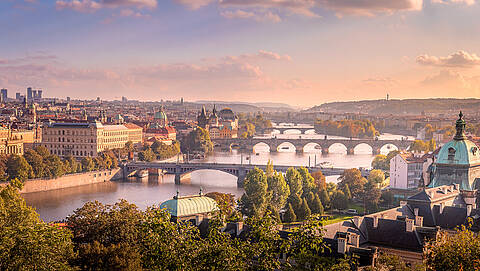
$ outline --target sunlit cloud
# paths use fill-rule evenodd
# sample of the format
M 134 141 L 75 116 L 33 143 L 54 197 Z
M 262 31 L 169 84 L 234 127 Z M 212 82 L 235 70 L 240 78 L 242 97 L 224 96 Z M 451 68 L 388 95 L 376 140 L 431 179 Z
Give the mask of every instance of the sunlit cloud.
M 445 57 L 441 57 L 426 55 L 428 54 L 418 56 L 416 59 L 417 63 L 422 65 L 444 67 L 456 67 L 467 68 L 476 66 L 480 65 L 480 57 L 474 53 L 472 54 L 460 50 Z
M 56 0 L 56 6 L 57 10 L 70 9 L 79 12 L 94 12 L 102 8 L 123 8 L 127 7 L 138 8 L 147 8 L 152 9 L 157 7 L 157 0 L 95 0 Z
M 431 3 L 438 4 L 462 4 L 471 5 L 475 4 L 476 1 L 474 0 L 431 0 Z

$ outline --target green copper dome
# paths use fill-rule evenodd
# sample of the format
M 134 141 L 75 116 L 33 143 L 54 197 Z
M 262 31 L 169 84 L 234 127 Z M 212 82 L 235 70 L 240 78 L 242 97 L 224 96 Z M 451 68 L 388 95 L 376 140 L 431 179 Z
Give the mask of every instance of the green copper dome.
M 157 120 L 162 120 L 166 121 L 167 119 L 167 117 L 164 111 L 163 110 L 155 112 L 155 114 L 154 118 Z
M 164 208 L 174 217 L 181 217 L 193 215 L 197 214 L 213 212 L 219 210 L 215 200 L 211 198 L 204 196 L 199 196 L 177 197 L 177 196 L 172 199 L 164 202 L 160 205 L 160 208 Z
M 466 139 L 462 140 L 454 140 L 450 141 L 443 146 L 442 147 L 438 155 L 437 164 L 467 165 L 471 165 L 475 164 L 480 163 L 480 153 L 476 144 L 469 140 Z

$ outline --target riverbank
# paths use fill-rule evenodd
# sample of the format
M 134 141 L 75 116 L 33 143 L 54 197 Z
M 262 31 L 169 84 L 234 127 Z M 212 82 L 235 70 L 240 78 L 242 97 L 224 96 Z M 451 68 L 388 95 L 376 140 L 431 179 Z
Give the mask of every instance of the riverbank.
M 65 175 L 61 177 L 53 179 L 34 179 L 25 181 L 23 189 L 19 192 L 22 194 L 41 192 L 60 189 L 80 186 L 93 184 L 106 182 L 114 180 L 123 179 L 123 172 L 121 168 L 116 169 L 95 171 L 82 173 L 71 174 Z M 0 186 L 4 186 L 8 183 L 1 183 Z

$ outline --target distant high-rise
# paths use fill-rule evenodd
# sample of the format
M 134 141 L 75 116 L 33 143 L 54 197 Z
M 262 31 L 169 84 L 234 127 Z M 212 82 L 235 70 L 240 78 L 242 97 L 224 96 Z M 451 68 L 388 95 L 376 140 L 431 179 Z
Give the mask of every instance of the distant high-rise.
M 28 87 L 27 90 L 27 97 L 26 95 L 27 101 L 29 101 L 33 100 L 33 89 L 30 87 Z
M 8 90 L 6 89 L 1 89 L 1 100 L 2 102 L 6 102 L 8 98 Z
M 15 96 L 17 101 L 21 101 L 22 99 L 21 95 L 22 96 L 18 91 Z
M 37 89 L 37 97 L 38 99 L 42 99 L 42 94 L 43 90 L 39 89 L 38 91 Z
M 66 97 L 67 102 L 70 102 L 71 98 L 70 97 Z
M 123 103 L 128 102 L 128 99 L 124 96 L 122 96 L 122 102 L 125 102 Z
M 37 90 L 32 90 L 32 101 L 37 99 Z

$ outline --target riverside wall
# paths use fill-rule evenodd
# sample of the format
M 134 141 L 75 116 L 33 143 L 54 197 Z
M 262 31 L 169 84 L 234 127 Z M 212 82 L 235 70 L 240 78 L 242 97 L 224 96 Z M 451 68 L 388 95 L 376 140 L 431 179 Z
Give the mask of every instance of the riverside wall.
M 65 175 L 61 177 L 53 179 L 33 179 L 25 181 L 24 186 L 20 193 L 27 193 L 40 192 L 52 190 L 79 186 L 99 183 L 106 182 L 123 178 L 123 171 L 121 168 L 117 168 L 117 169 L 97 171 Z

